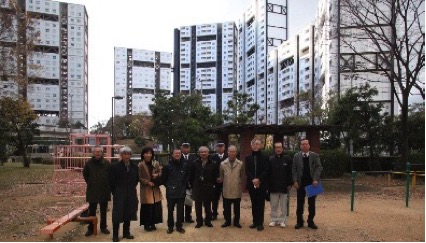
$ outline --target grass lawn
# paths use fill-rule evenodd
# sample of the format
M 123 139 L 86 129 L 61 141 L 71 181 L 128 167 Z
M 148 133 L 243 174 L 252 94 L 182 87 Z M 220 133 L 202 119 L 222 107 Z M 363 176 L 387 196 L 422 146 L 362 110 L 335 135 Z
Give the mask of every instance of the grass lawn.
M 23 163 L 15 162 L 13 163 L 5 163 L 5 166 L 0 166 L 0 190 L 5 190 L 10 188 L 14 185 L 19 184 L 31 184 L 46 183 L 50 183 L 53 175 L 53 165 L 30 164 L 30 167 L 28 168 L 23 167 Z

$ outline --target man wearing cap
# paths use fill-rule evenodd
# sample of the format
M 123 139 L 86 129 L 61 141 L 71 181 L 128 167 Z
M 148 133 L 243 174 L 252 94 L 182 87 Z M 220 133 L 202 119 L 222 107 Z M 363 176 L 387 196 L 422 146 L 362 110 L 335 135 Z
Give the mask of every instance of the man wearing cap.
M 222 162 L 228 158 L 228 157 L 225 153 L 225 144 L 224 142 L 219 140 L 216 144 L 216 152 L 211 158 L 211 159 L 217 168 L 218 171 Z M 212 220 L 216 220 L 218 215 L 218 208 L 220 197 L 222 193 L 222 183 L 217 182 L 215 185 L 215 193 L 214 198 L 212 202 Z
M 189 169 L 189 171 L 192 171 L 192 168 L 194 164 L 194 162 L 197 158 L 194 154 L 190 154 L 190 144 L 187 142 L 183 142 L 181 146 L 182 158 L 181 158 L 185 167 Z M 185 222 L 189 223 L 193 223 L 195 222 L 192 218 L 192 205 L 187 205 L 185 204 L 184 218 Z M 192 193 L 192 186 L 190 182 L 188 176 L 187 186 L 187 190 L 188 190 Z

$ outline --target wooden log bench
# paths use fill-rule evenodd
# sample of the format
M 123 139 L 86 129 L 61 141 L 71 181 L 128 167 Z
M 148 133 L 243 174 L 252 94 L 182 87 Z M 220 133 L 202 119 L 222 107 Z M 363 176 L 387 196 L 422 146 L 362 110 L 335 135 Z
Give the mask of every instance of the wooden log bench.
M 82 212 L 88 210 L 89 204 L 86 203 L 80 207 L 74 210 L 68 214 L 56 220 L 52 219 L 47 219 L 47 223 L 49 224 L 41 229 L 41 234 L 50 236 L 49 237 L 49 239 L 53 239 L 53 233 L 60 229 L 63 225 L 65 225 L 70 222 L 80 222 L 84 221 L 85 222 L 90 221 L 93 223 L 94 227 L 94 234 L 96 237 L 97 233 L 97 225 L 98 221 L 96 216 L 82 217 L 80 216 Z

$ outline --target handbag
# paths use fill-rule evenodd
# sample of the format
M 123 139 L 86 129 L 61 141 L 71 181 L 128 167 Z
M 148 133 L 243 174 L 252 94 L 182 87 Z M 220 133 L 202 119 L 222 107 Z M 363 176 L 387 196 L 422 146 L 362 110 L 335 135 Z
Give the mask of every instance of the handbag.
M 184 203 L 187 206 L 192 206 L 193 204 L 192 194 L 192 190 L 190 189 L 186 189 L 186 195 Z

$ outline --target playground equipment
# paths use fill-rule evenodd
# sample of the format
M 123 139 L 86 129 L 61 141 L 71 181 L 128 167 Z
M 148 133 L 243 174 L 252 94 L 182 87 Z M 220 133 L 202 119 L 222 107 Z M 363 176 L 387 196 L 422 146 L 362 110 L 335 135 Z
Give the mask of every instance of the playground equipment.
M 70 145 L 56 145 L 54 151 L 53 191 L 56 196 L 64 196 L 85 197 L 86 185 L 82 173 L 86 161 L 92 157 L 92 148 L 96 145 L 100 145 L 104 151 L 104 158 L 110 161 L 119 158 L 114 156 L 115 152 L 123 146 L 119 145 L 111 145 L 111 140 L 109 135 L 99 134 L 70 134 Z M 97 235 L 97 226 L 98 220 L 96 216 L 82 217 L 82 213 L 88 210 L 89 204 L 86 203 L 81 206 L 73 209 L 72 211 L 60 218 L 56 219 L 49 218 L 45 221 L 49 224 L 41 229 L 41 234 L 48 235 L 49 239 L 53 239 L 53 233 L 60 229 L 64 225 L 70 222 L 76 222 L 89 221 L 94 224 L 94 235 Z
M 104 150 L 104 158 L 110 161 L 119 158 L 112 155 L 113 151 L 116 151 L 122 147 L 121 145 L 110 145 L 110 136 L 102 134 L 70 134 L 70 145 L 59 145 L 55 146 L 54 155 L 54 170 L 53 174 L 54 194 L 58 196 L 85 196 L 86 185 L 82 173 L 86 161 L 92 157 L 92 147 L 99 144 Z
M 97 235 L 97 225 L 98 221 L 96 216 L 83 217 L 79 216 L 85 211 L 88 210 L 89 204 L 86 203 L 80 207 L 75 209 L 71 212 L 64 216 L 56 220 L 52 219 L 47 219 L 47 224 L 49 224 L 41 229 L 41 234 L 48 235 L 49 239 L 53 239 L 53 233 L 60 229 L 62 226 L 70 222 L 83 222 L 90 221 L 93 223 L 94 227 L 94 235 Z
M 406 176 L 405 185 L 405 198 L 406 206 L 407 208 L 409 204 L 410 190 L 410 184 L 413 188 L 417 183 L 417 177 L 421 176 L 424 177 L 425 175 L 425 171 L 410 171 L 411 165 L 423 165 L 421 164 L 413 164 L 407 163 L 406 170 L 405 172 L 385 171 L 373 171 L 365 172 L 363 173 L 378 174 L 387 174 L 388 176 L 388 180 L 389 184 L 392 179 L 393 179 L 393 175 L 397 174 L 401 174 Z M 351 211 L 354 211 L 355 189 L 355 182 L 356 176 L 358 172 L 356 171 L 352 171 L 351 182 L 352 180 L 351 201 Z

